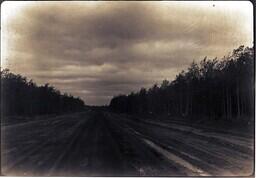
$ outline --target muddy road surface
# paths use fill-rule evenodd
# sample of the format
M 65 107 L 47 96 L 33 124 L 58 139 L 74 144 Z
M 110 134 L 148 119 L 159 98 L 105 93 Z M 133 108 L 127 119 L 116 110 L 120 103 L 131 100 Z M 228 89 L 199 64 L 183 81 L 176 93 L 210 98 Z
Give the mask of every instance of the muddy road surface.
M 254 137 L 236 133 L 215 131 L 212 129 L 198 128 L 187 125 L 174 122 L 163 123 L 130 117 L 123 115 L 108 112 L 94 111 L 93 111 L 60 116 L 17 124 L 1 126 L 1 174 L 9 176 L 249 176 L 253 174 L 254 162 Z

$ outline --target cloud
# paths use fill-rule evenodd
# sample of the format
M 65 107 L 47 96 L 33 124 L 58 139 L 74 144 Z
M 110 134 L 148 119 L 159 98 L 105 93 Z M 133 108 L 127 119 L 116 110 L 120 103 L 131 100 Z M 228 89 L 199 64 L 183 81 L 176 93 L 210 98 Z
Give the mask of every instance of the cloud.
M 252 8 L 248 2 L 229 2 L 224 3 L 218 2 L 110 2 L 54 2 L 31 2 L 20 7 L 18 12 L 10 18 L 3 18 L 3 47 L 2 54 L 6 66 L 15 72 L 23 74 L 39 83 L 50 83 L 61 90 L 80 96 L 89 104 L 107 104 L 111 96 L 121 93 L 128 93 L 143 86 L 147 87 L 164 79 L 172 80 L 179 71 L 186 68 L 193 60 L 198 61 L 205 56 L 220 57 L 242 44 L 252 46 Z M 7 3 L 3 8 L 3 15 L 11 10 Z M 239 6 L 246 7 L 243 11 Z

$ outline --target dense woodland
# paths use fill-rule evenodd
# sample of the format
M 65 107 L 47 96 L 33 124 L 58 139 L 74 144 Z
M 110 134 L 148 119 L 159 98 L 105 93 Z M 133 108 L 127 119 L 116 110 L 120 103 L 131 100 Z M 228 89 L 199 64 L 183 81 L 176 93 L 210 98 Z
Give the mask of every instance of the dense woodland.
M 84 102 L 80 98 L 76 98 L 71 95 L 66 94 L 61 94 L 61 92 L 48 84 L 41 86 L 37 86 L 32 80 L 28 81 L 25 77 L 11 73 L 8 69 L 1 70 L 1 110 L 2 114 L 6 116 L 15 115 L 33 115 L 56 114 L 77 111 L 84 109 Z
M 110 103 L 110 107 L 112 111 L 134 114 L 150 114 L 154 115 L 164 114 L 193 119 L 202 118 L 235 120 L 247 118 L 253 118 L 254 112 L 254 49 L 248 47 L 240 46 L 239 48 L 234 50 L 231 54 L 220 59 L 208 59 L 205 57 L 201 62 L 197 63 L 193 62 L 186 71 L 181 71 L 171 83 L 165 79 L 159 87 L 157 84 L 148 89 L 143 88 L 138 92 L 133 92 L 127 95 L 120 95 L 113 98 Z
M 132 114 L 155 115 L 164 114 L 174 116 L 193 118 L 203 118 L 197 116 L 203 116 L 208 118 L 217 119 L 223 118 L 229 120 L 249 118 L 253 118 L 254 112 L 254 49 L 248 47 L 240 46 L 229 55 L 220 59 L 208 59 L 205 57 L 201 62 L 197 63 L 193 62 L 186 71 L 180 72 L 172 82 L 164 80 L 160 86 L 154 84 L 150 89 L 141 88 L 140 92 L 133 92 L 127 95 L 120 95 L 113 98 L 110 103 L 109 107 L 112 111 Z M 1 111 L 3 115 L 32 115 L 55 114 L 69 112 L 79 111 L 85 108 L 84 102 L 80 99 L 67 94 L 61 94 L 61 92 L 48 84 L 42 86 L 38 86 L 31 80 L 29 81 L 23 76 L 11 73 L 8 69 L 1 70 Z

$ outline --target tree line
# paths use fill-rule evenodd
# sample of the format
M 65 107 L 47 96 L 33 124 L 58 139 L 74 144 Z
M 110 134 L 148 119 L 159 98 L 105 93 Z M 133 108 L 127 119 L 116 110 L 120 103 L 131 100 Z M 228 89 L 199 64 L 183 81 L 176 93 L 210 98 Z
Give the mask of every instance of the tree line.
M 150 89 L 141 88 L 141 90 L 137 92 L 132 92 L 127 95 L 122 94 L 114 97 L 112 99 L 109 106 L 112 111 L 134 114 L 154 114 L 152 115 L 167 114 L 173 116 L 177 116 L 194 119 L 205 117 L 213 119 L 219 119 L 221 118 L 229 120 L 248 118 L 253 118 L 254 114 L 254 49 L 247 47 L 241 46 L 238 48 L 233 50 L 233 52 L 219 60 L 217 58 L 209 59 L 206 57 L 198 63 L 194 62 L 191 63 L 187 70 L 180 72 L 173 81 L 164 80 L 159 87 L 156 83 Z
M 68 93 L 61 94 L 61 92 L 48 84 L 43 85 L 39 86 L 31 80 L 28 81 L 27 78 L 19 74 L 13 74 L 9 69 L 1 70 L 1 109 L 2 115 L 6 116 L 15 115 L 33 115 L 56 114 L 70 112 L 79 111 L 84 109 L 84 102 L 80 98 L 74 97 Z

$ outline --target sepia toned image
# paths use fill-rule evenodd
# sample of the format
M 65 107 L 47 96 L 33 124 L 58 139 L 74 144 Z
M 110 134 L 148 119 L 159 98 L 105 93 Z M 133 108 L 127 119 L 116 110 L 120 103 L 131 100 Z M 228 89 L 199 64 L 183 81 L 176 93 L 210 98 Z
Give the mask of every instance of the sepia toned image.
M 197 176 L 255 176 L 255 140 L 254 129 L 255 125 L 254 30 L 253 4 L 249 1 L 27 1 L 6 1 L 1 4 L 1 176 L 89 176 L 182 176 L 186 177 Z

